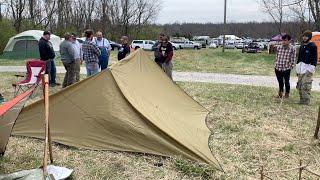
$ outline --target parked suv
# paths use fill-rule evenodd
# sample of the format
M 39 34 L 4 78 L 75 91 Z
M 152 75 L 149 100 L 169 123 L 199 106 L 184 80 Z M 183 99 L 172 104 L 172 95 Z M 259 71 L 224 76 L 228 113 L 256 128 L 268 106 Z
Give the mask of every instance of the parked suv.
M 136 49 L 141 48 L 145 50 L 152 50 L 153 45 L 154 47 L 155 41 L 149 40 L 133 40 L 131 46 L 131 48 Z
M 256 43 L 252 42 L 254 43 L 249 43 L 247 46 L 246 44 L 242 50 L 242 53 L 246 53 L 244 52 L 251 53 L 255 53 L 260 52 L 260 49 L 258 43 Z

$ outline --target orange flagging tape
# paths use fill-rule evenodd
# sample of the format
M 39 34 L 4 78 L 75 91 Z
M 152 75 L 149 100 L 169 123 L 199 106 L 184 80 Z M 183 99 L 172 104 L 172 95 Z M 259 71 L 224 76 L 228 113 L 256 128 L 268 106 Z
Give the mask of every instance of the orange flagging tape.
M 31 87 L 30 89 L 25 92 L 21 94 L 20 94 L 13 99 L 7 102 L 1 106 L 0 107 L 0 116 L 1 116 L 10 109 L 22 100 L 29 95 L 34 91 L 35 87 Z

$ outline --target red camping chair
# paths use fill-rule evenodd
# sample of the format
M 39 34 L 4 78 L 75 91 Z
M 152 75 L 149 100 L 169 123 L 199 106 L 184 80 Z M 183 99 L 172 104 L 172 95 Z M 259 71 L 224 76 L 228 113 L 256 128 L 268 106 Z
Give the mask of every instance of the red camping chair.
M 13 83 L 12 85 L 14 88 L 14 96 L 15 96 L 21 91 L 25 92 L 26 90 L 35 85 L 37 87 L 41 81 L 41 74 L 44 74 L 45 70 L 45 66 L 46 62 L 45 61 L 37 60 L 28 60 L 26 63 L 27 72 L 25 76 L 16 75 L 16 77 L 25 77 L 25 79 L 17 83 Z

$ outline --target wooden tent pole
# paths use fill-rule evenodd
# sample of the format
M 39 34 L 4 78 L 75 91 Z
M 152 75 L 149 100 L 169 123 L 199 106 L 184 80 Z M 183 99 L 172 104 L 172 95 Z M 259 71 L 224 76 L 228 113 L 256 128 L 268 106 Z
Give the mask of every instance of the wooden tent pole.
M 51 163 L 53 162 L 52 151 L 51 140 L 49 122 L 49 90 L 48 79 L 48 75 L 46 74 L 42 76 L 43 93 L 44 99 L 45 118 L 45 142 L 44 153 L 43 166 L 43 170 L 45 174 L 47 174 L 48 156 L 48 148 L 49 150 L 49 151 Z
M 318 139 L 318 135 L 320 127 L 320 105 L 319 107 L 318 116 L 316 128 L 314 136 L 315 139 Z
M 52 164 L 53 164 L 53 160 L 52 145 L 51 137 L 50 128 L 50 124 L 48 121 L 48 134 L 49 148 L 50 162 Z

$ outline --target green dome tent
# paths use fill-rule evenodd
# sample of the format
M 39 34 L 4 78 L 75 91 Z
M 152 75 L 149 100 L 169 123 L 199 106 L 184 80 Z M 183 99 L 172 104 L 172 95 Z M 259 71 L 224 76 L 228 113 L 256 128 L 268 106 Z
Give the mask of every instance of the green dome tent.
M 38 42 L 42 36 L 43 35 L 43 31 L 37 30 L 29 30 L 16 35 L 10 38 L 3 52 L 2 58 L 16 59 L 33 58 L 39 58 L 39 55 Z M 58 52 L 59 50 L 59 45 L 61 41 L 60 37 L 57 36 L 52 34 L 50 42 L 52 43 L 54 50 L 54 51 Z

